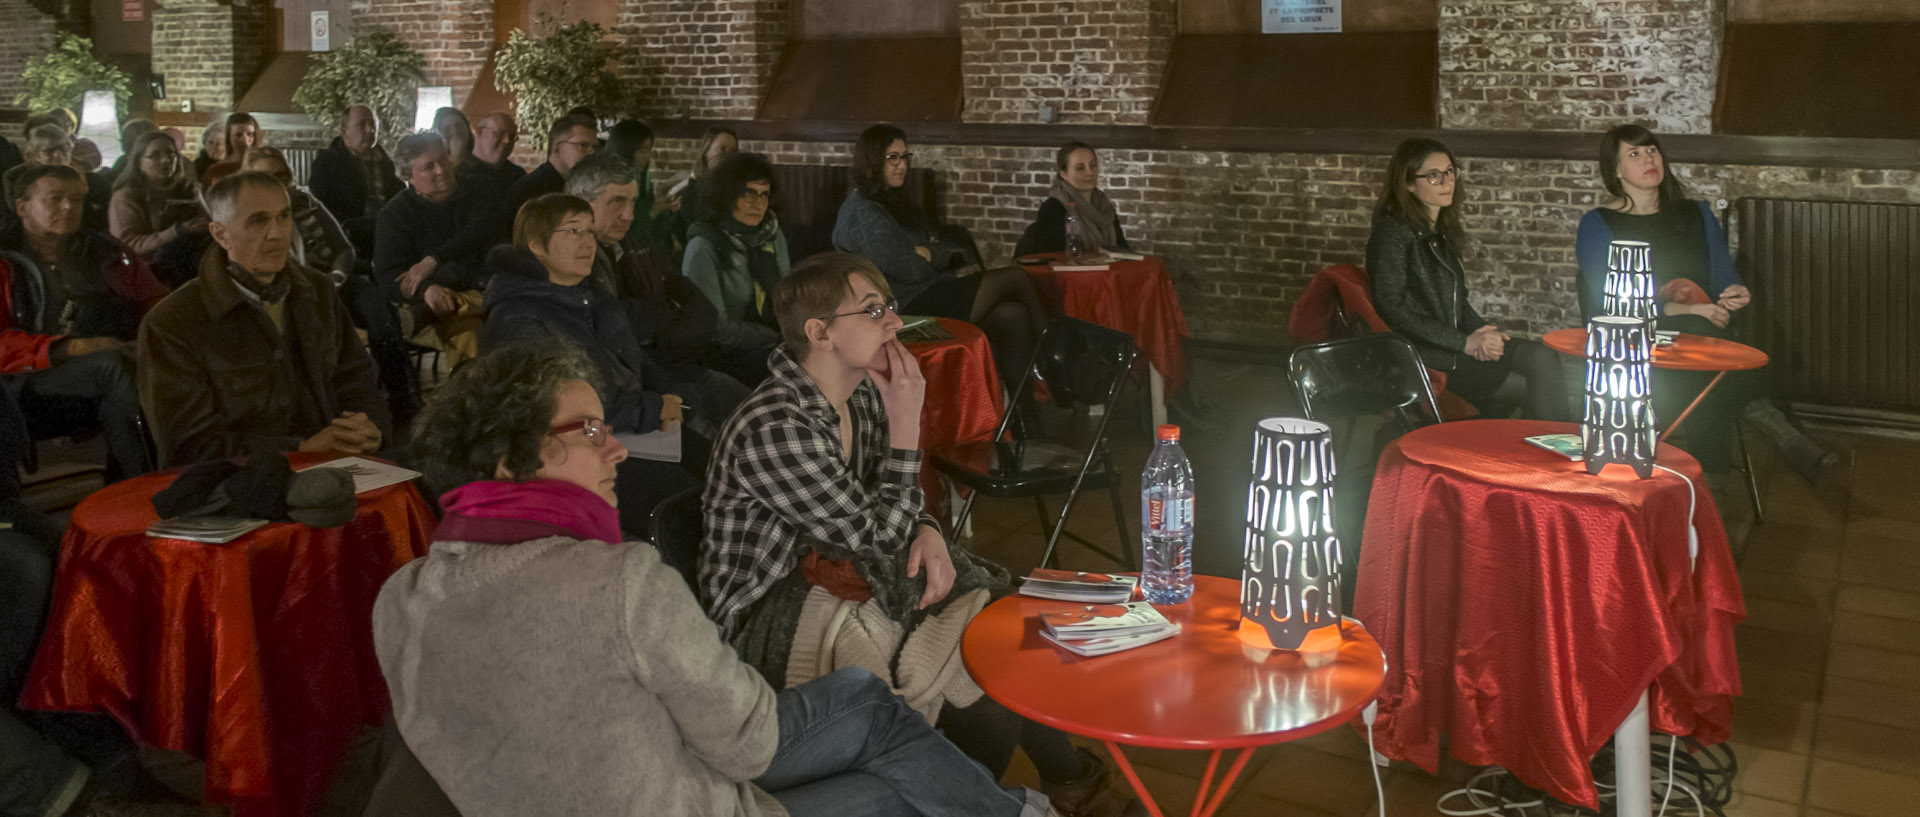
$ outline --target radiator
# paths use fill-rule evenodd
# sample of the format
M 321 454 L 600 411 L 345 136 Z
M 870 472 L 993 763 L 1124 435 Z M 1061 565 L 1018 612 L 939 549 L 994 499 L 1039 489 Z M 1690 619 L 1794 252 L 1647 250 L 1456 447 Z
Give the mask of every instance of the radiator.
M 312 148 L 286 148 L 282 151 L 293 174 L 296 184 L 304 186 L 309 184 L 311 170 L 314 159 L 320 151 Z
M 1775 395 L 1811 409 L 1834 409 L 1842 415 L 1906 415 L 1898 424 L 1907 425 L 1920 411 L 1920 206 L 1911 205 L 1748 198 L 1736 202 L 1733 230 L 1737 238 L 1737 265 L 1755 294 L 1747 331 L 1752 342 L 1771 356 L 1770 381 Z

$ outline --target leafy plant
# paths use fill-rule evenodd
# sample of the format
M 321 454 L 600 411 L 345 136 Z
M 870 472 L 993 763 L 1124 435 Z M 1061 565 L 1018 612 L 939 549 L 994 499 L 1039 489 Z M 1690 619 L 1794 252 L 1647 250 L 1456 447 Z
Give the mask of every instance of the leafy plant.
M 425 84 L 425 58 L 389 30 L 374 30 L 354 37 L 345 48 L 312 54 L 307 72 L 293 96 L 293 103 L 328 132 L 338 131 L 348 105 L 363 104 L 373 109 L 381 123 L 381 142 L 390 147 L 410 131 L 418 86 Z
M 57 34 L 53 51 L 28 62 L 21 74 L 25 90 L 15 96 L 14 103 L 35 112 L 64 108 L 80 112 L 85 92 L 95 90 L 113 91 L 121 118 L 127 116 L 131 82 L 130 76 L 119 68 L 107 65 L 92 57 L 92 40 L 62 31 Z
M 607 30 L 589 20 L 561 25 L 542 14 L 536 26 L 545 33 L 534 37 L 519 29 L 510 32 L 509 39 L 496 56 L 495 87 L 516 97 L 518 121 L 533 133 L 535 151 L 545 153 L 547 125 L 576 106 L 589 105 L 598 110 L 616 110 L 623 107 L 623 95 L 617 77 L 606 68 L 612 51 L 603 41 Z

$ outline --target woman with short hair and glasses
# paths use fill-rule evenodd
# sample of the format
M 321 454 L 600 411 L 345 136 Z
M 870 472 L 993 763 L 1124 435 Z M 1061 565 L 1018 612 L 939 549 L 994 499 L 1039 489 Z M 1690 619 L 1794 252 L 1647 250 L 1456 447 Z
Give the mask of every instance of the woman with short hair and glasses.
M 1375 309 L 1393 332 L 1412 343 L 1427 368 L 1447 373 L 1446 388 L 1490 416 L 1506 414 L 1518 406 L 1533 419 L 1564 421 L 1571 418 L 1570 399 L 1557 355 L 1535 340 L 1515 340 L 1478 314 L 1470 303 L 1461 253 L 1466 243 L 1458 209 L 1462 192 L 1457 161 L 1443 143 L 1418 137 L 1400 143 L 1390 160 L 1366 249 L 1367 268 Z
M 853 150 L 852 188 L 838 213 L 833 232 L 834 248 L 863 256 L 881 269 L 906 314 L 945 317 L 977 324 L 990 341 L 1000 376 L 1009 385 L 1017 384 L 1046 326 L 1046 311 L 1027 273 L 1016 267 L 984 270 L 968 232 L 954 225 L 937 226 L 913 200 L 905 184 L 913 157 L 902 129 L 881 123 L 864 130 Z
M 414 442 L 418 465 L 446 509 L 429 552 L 389 577 L 374 607 L 374 642 L 404 742 L 459 812 L 470 817 L 535 814 L 877 817 L 904 814 L 963 817 L 1041 817 L 1051 813 L 1045 796 L 1022 789 L 1003 789 L 866 670 L 848 669 L 776 692 L 723 641 L 681 576 L 652 546 L 624 535 L 617 521 L 626 449 L 615 438 L 595 387 L 599 368 L 571 345 L 549 341 L 495 350 L 455 372 L 424 409 Z
M 667 430 L 682 419 L 684 408 L 680 395 L 692 393 L 690 384 L 679 381 L 642 348 L 617 296 L 589 282 L 597 249 L 592 207 L 582 199 L 567 194 L 547 194 L 524 204 L 515 220 L 512 246 L 495 247 L 486 258 L 492 274 L 484 295 L 485 323 L 478 342 L 481 354 L 520 343 L 565 341 L 583 349 L 594 364 L 607 406 L 606 420 L 621 434 Z M 691 429 L 681 429 L 682 455 L 679 464 L 633 459 L 622 466 L 621 520 L 626 531 L 644 534 L 652 508 L 669 496 L 699 484 L 711 444 Z
M 767 355 L 780 340 L 771 296 L 777 283 L 791 268 L 788 246 L 776 216 L 770 209 L 774 194 L 772 166 L 759 154 L 736 154 L 726 159 L 708 176 L 694 221 L 689 228 L 682 270 L 719 313 L 713 339 L 720 354 L 714 365 L 752 387 L 768 376 Z

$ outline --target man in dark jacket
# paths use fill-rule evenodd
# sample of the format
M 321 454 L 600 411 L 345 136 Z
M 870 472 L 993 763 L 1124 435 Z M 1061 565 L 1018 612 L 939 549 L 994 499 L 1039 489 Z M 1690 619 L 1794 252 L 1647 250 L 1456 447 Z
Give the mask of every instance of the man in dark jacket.
M 698 411 L 689 416 L 689 426 L 708 436 L 718 432 L 718 426 L 751 391 L 744 383 L 704 365 L 704 358 L 713 351 L 717 312 L 690 280 L 672 270 L 665 261 L 631 234 L 639 183 L 629 166 L 611 153 L 597 153 L 579 163 L 567 181 L 567 192 L 587 202 L 594 212 L 593 227 L 597 245 L 591 281 L 596 288 L 616 296 L 641 347 L 677 381 L 687 385 Z
M 508 220 L 512 220 L 525 203 L 546 194 L 563 192 L 565 185 L 565 179 L 579 162 L 598 149 L 599 140 L 595 122 L 584 117 L 568 115 L 556 119 L 548 131 L 548 148 L 547 161 L 515 183 L 508 192 Z
M 480 339 L 481 352 L 521 343 L 562 340 L 580 348 L 595 365 L 607 423 L 619 434 L 660 431 L 683 418 L 681 395 L 690 392 L 643 351 L 617 299 L 589 282 L 596 249 L 591 208 L 578 198 L 556 194 L 538 198 L 522 210 L 515 226 L 515 246 L 496 248 L 488 257 L 495 274 L 486 292 L 486 323 Z M 694 430 L 682 431 L 682 456 L 678 466 L 631 457 L 621 463 L 617 489 L 622 528 L 631 534 L 644 531 L 653 505 L 683 489 L 695 486 L 703 475 L 710 444 Z
M 514 163 L 511 157 L 519 138 L 518 126 L 509 113 L 495 112 L 479 120 L 474 127 L 473 154 L 459 166 L 458 171 L 465 174 L 488 177 L 502 192 L 510 190 L 514 183 L 527 175 L 527 171 Z
M 268 174 L 244 171 L 222 180 L 206 193 L 211 235 L 219 246 L 205 255 L 198 277 L 163 300 L 141 325 L 139 336 L 139 397 L 146 408 L 162 461 L 170 466 L 255 453 L 300 451 L 363 454 L 380 450 L 391 428 L 386 398 L 379 387 L 375 368 L 327 277 L 290 261 L 293 216 L 285 186 Z
M 427 132 L 403 137 L 396 150 L 409 188 L 389 201 L 380 212 L 373 273 L 390 298 L 413 305 L 420 324 L 431 322 L 452 366 L 472 356 L 480 319 L 480 295 L 492 273 L 486 264 L 486 251 L 509 237 L 498 203 L 498 191 L 482 178 L 469 178 L 463 182 L 454 170 L 445 143 L 438 134 Z
M 395 172 L 395 164 L 377 143 L 379 120 L 367 105 L 353 105 L 346 110 L 340 134 L 327 149 L 315 156 L 310 175 L 310 191 L 344 227 L 361 257 L 372 257 L 374 250 L 374 221 L 384 204 L 403 188 Z
M 167 293 L 141 261 L 111 237 L 79 227 L 86 187 L 77 171 L 61 164 L 29 167 L 20 178 L 20 197 L 12 203 L 18 219 L 0 230 L 0 376 L 0 386 L 17 406 L 24 426 L 0 446 L 0 499 L 17 494 L 18 463 L 34 435 L 53 435 L 91 426 L 101 427 L 108 444 L 108 482 L 145 472 L 148 464 L 127 340 L 133 337 L 143 314 Z

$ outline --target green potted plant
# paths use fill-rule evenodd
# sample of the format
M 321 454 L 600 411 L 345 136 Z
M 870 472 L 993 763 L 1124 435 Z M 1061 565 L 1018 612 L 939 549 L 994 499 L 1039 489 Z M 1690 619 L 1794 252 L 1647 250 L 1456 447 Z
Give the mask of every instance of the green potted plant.
M 345 48 L 313 54 L 300 86 L 294 91 L 293 102 L 328 133 L 338 131 L 347 105 L 368 104 L 381 121 L 381 142 L 389 148 L 411 130 L 417 89 L 425 83 L 425 58 L 389 30 L 373 30 L 354 37 Z
M 63 107 L 77 113 L 81 108 L 86 91 L 104 90 L 113 92 L 120 117 L 128 115 L 131 79 L 125 71 L 101 62 L 92 55 L 90 39 L 65 32 L 57 33 L 54 47 L 51 52 L 29 61 L 20 75 L 25 89 L 15 96 L 14 103 L 36 113 Z
M 542 14 L 536 26 L 544 33 L 536 37 L 516 28 L 496 56 L 495 87 L 515 96 L 518 121 L 532 133 L 536 152 L 545 153 L 547 124 L 576 106 L 589 105 L 602 112 L 623 109 L 623 95 L 617 78 L 607 67 L 612 48 L 604 42 L 606 30 L 597 23 L 583 21 L 561 25 Z

